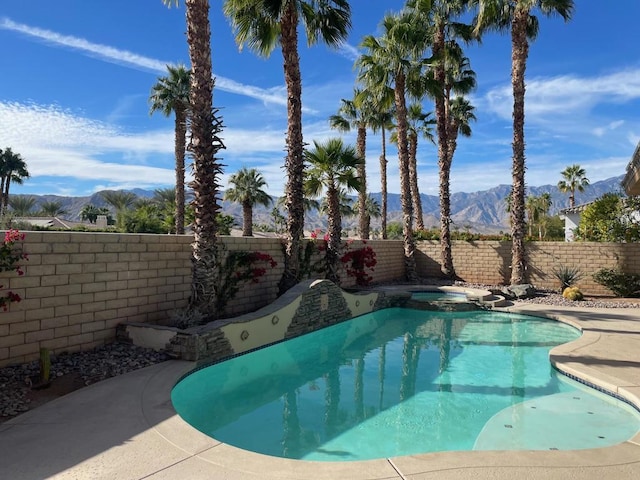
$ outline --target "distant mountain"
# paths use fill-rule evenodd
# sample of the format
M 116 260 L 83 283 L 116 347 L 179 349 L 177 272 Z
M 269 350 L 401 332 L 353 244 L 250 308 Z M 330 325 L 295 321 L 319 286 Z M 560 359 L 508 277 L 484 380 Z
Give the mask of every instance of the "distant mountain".
M 510 193 L 511 185 L 500 185 L 491 189 L 471 193 L 459 192 L 451 195 L 451 210 L 454 227 L 481 233 L 494 233 L 508 230 L 509 222 L 505 199 Z M 41 203 L 58 201 L 67 212 L 61 218 L 76 221 L 80 221 L 80 212 L 86 203 L 102 207 L 108 205 L 98 192 L 90 196 L 79 197 L 48 195 L 29 195 L 36 198 L 36 211 Z M 592 201 L 606 193 L 621 191 L 621 182 L 624 176 L 623 175 L 590 184 L 583 193 L 576 192 L 576 205 Z M 552 201 L 551 215 L 556 214 L 561 210 L 570 206 L 568 195 L 561 193 L 555 184 L 527 188 L 526 194 L 538 196 L 544 193 L 550 193 Z M 439 226 L 439 200 L 437 196 L 423 194 L 421 197 L 426 227 Z M 402 221 L 401 206 L 399 194 L 388 194 L 388 223 Z M 326 229 L 327 224 L 324 216 L 316 211 L 307 214 L 305 227 L 309 230 L 317 228 Z M 238 225 L 242 225 L 242 209 L 239 204 L 223 201 L 222 206 L 223 213 L 234 216 Z M 272 208 L 257 207 L 254 213 L 254 223 L 272 225 L 270 213 Z M 344 218 L 344 228 L 355 229 L 357 225 L 357 217 Z M 154 192 L 135 188 L 132 192 L 141 197 L 152 197 Z M 372 229 L 380 226 L 380 219 L 372 219 Z M 381 193 L 372 193 L 373 198 L 380 203 Z

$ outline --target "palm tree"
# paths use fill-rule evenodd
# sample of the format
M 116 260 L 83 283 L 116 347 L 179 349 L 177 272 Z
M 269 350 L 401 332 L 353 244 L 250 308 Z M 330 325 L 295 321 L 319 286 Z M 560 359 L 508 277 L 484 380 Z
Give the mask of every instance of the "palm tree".
M 209 0 L 185 0 L 186 10 L 187 38 L 191 67 L 191 80 L 189 90 L 191 140 L 187 148 L 193 156 L 193 179 L 190 185 L 194 195 L 193 204 L 195 216 L 193 224 L 194 239 L 193 246 L 193 264 L 190 309 L 206 310 L 216 302 L 213 270 L 216 266 L 218 253 L 217 242 L 217 219 L 220 208 L 218 198 L 220 188 L 218 180 L 223 170 L 216 155 L 224 146 L 219 136 L 223 127 L 222 122 L 213 106 L 213 96 L 214 80 L 212 76 L 211 48 L 210 43 Z M 162 0 L 167 5 L 177 4 L 179 0 Z
M 4 150 L 0 149 L 0 217 L 3 217 L 6 212 L 9 201 L 9 192 L 11 182 L 18 184 L 22 184 L 24 178 L 30 177 L 26 163 L 20 154 L 14 153 L 9 147 Z
M 236 186 L 227 189 L 224 195 L 224 199 L 230 201 L 240 203 L 243 209 L 243 236 L 253 236 L 252 228 L 253 222 L 253 207 L 258 204 L 267 207 L 272 203 L 272 199 L 262 188 L 268 186 L 262 175 L 254 168 L 248 169 L 244 167 L 236 173 L 230 176 L 229 183 Z
M 420 89 L 431 96 L 434 100 L 438 146 L 440 212 L 441 271 L 445 277 L 455 278 L 451 246 L 450 179 L 451 161 L 454 155 L 448 151 L 452 144 L 449 139 L 451 121 L 450 116 L 451 91 L 463 95 L 475 87 L 475 74 L 470 74 L 463 68 L 464 58 L 456 39 L 470 40 L 472 35 L 471 27 L 455 20 L 465 11 L 467 0 L 435 0 L 431 1 L 411 0 L 408 3 L 409 10 L 421 24 L 426 25 L 425 33 L 432 48 L 432 57 L 429 61 L 429 70 Z
M 366 213 L 369 218 L 381 218 L 381 207 L 378 201 L 376 200 L 369 194 L 366 199 L 365 205 Z M 357 214 L 360 207 L 357 203 L 354 209 Z
M 409 156 L 409 172 L 411 193 L 417 230 L 424 230 L 424 222 L 422 204 L 418 184 L 417 155 L 419 134 L 421 133 L 425 138 L 433 143 L 434 139 L 432 132 L 432 126 L 435 122 L 431 117 L 431 113 L 427 113 L 423 112 L 421 103 L 415 102 L 409 105 L 407 112 L 408 130 L 407 137 Z M 397 143 L 397 137 L 394 132 L 390 138 L 393 143 Z
M 285 161 L 287 176 L 287 182 L 285 187 L 287 218 L 287 243 L 285 249 L 284 271 L 279 286 L 279 294 L 283 293 L 299 281 L 300 273 L 300 255 L 304 226 L 303 188 L 304 172 L 302 121 L 302 87 L 298 46 L 298 25 L 301 21 L 306 31 L 308 43 L 313 44 L 320 40 L 330 45 L 338 45 L 346 38 L 351 25 L 350 20 L 351 11 L 348 0 L 226 0 L 223 6 L 224 13 L 230 18 L 238 44 L 245 44 L 262 56 L 269 56 L 279 43 L 284 61 L 284 72 L 287 94 L 288 128 L 286 138 L 287 155 Z
M 388 205 L 387 182 L 387 167 L 388 161 L 386 155 L 386 132 L 393 128 L 393 120 L 394 114 L 390 105 L 386 106 L 381 102 L 377 102 L 377 106 L 376 111 L 372 117 L 370 126 L 374 133 L 381 132 L 381 152 L 379 160 L 380 166 L 381 194 L 381 231 L 383 240 L 387 238 L 387 213 Z M 390 100 L 392 103 L 393 99 L 390 95 Z
M 544 220 L 548 214 L 551 204 L 551 197 L 549 193 L 544 193 L 539 196 L 535 196 L 531 195 L 526 198 L 525 206 L 528 222 L 529 237 L 533 237 L 533 228 L 537 223 L 538 229 L 538 236 L 541 241 L 543 237 Z
M 349 197 L 346 191 L 342 188 L 338 188 L 338 207 L 342 218 L 354 216 L 356 213 L 358 206 L 357 202 L 354 205 L 353 199 Z M 330 207 L 327 197 L 325 197 L 320 200 L 319 205 L 319 212 L 329 217 Z
M 157 83 L 153 86 L 149 101 L 151 103 L 150 114 L 160 110 L 167 117 L 175 113 L 174 141 L 176 182 L 175 195 L 175 230 L 177 234 L 184 234 L 185 196 L 185 161 L 187 120 L 189 105 L 190 73 L 183 64 L 173 67 L 167 64 L 168 76 L 160 77 Z
M 323 188 L 326 189 L 326 196 L 328 208 L 328 236 L 326 256 L 327 273 L 325 277 L 335 283 L 339 283 L 338 268 L 338 262 L 342 231 L 342 219 L 339 201 L 339 194 L 341 189 L 356 190 L 360 189 L 360 180 L 356 173 L 358 166 L 362 163 L 362 159 L 353 147 L 344 145 L 341 139 L 333 138 L 321 144 L 314 140 L 314 150 L 305 150 L 305 159 L 309 165 L 305 187 L 306 192 L 311 195 L 316 196 L 320 194 Z
M 110 223 L 109 219 L 110 215 L 109 209 L 106 207 L 98 207 L 92 204 L 85 204 L 80 212 L 80 217 L 82 221 L 86 220 L 93 224 L 95 224 L 99 215 L 103 215 L 107 216 L 108 223 Z
M 9 199 L 9 205 L 11 208 L 14 215 L 18 217 L 28 217 L 34 215 L 33 209 L 37 201 L 35 197 L 27 195 L 28 196 L 21 195 L 17 196 L 14 196 Z
M 40 215 L 47 217 L 56 217 L 64 214 L 68 212 L 63 208 L 61 201 L 45 201 L 40 204 Z
M 366 52 L 356 61 L 359 68 L 359 80 L 367 85 L 378 85 L 380 89 L 393 87 L 397 130 L 399 167 L 403 221 L 403 240 L 407 281 L 418 281 L 415 256 L 415 243 L 412 218 L 413 214 L 410 185 L 408 144 L 407 135 L 408 126 L 407 121 L 406 86 L 407 77 L 416 67 L 416 61 L 424 50 L 424 35 L 419 25 L 407 15 L 386 15 L 382 22 L 383 34 L 379 39 L 370 35 L 364 37 L 361 46 Z
M 536 9 L 546 16 L 559 15 L 566 21 L 570 20 L 574 7 L 574 0 L 471 0 L 479 7 L 476 22 L 476 31 L 481 32 L 488 29 L 503 31 L 510 30 L 511 35 L 512 57 L 511 81 L 513 93 L 512 194 L 513 198 L 511 211 L 512 245 L 512 257 L 511 284 L 520 284 L 525 282 L 526 262 L 524 238 L 525 234 L 525 151 L 524 126 L 525 78 L 526 65 L 529 51 L 529 40 L 535 40 L 539 30 L 539 21 L 531 12 Z
M 586 186 L 588 186 L 590 182 L 586 176 L 586 170 L 577 164 L 574 164 L 565 168 L 561 173 L 563 179 L 559 181 L 557 186 L 562 193 L 566 193 L 569 192 L 569 204 L 572 209 L 575 205 L 575 191 L 583 192 Z
M 367 129 L 370 125 L 373 119 L 375 108 L 372 91 L 355 88 L 353 94 L 353 100 L 348 100 L 342 99 L 338 114 L 330 116 L 330 123 L 331 127 L 343 132 L 347 132 L 354 128 L 357 130 L 356 147 L 357 153 L 363 161 L 359 166 L 358 175 L 361 180 L 358 195 L 358 212 L 365 212 L 359 216 L 359 233 L 361 239 L 369 239 L 370 217 L 367 216 L 365 206 L 367 197 L 366 184 L 366 139 Z
M 132 192 L 122 191 L 103 191 L 99 194 L 105 202 L 114 208 L 116 216 L 116 225 L 119 230 L 124 230 L 124 215 L 126 211 L 133 207 L 138 196 Z

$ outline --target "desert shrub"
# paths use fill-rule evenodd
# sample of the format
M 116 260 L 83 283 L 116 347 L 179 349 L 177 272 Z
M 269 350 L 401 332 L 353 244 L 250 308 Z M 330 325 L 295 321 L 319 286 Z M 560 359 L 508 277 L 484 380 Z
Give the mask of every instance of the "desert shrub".
M 617 269 L 610 269 L 604 268 L 593 274 L 593 279 L 599 284 L 604 286 L 613 292 L 617 297 L 636 297 L 640 296 L 640 275 L 636 274 L 631 274 L 625 273 Z
M 582 274 L 580 270 L 576 267 L 572 267 L 561 265 L 553 268 L 552 271 L 553 275 L 560 281 L 560 291 L 563 292 L 569 287 L 571 287 L 578 281 L 582 278 Z
M 565 299 L 573 301 L 578 301 L 583 300 L 584 297 L 582 293 L 578 287 L 571 287 L 571 286 L 564 289 L 562 294 Z

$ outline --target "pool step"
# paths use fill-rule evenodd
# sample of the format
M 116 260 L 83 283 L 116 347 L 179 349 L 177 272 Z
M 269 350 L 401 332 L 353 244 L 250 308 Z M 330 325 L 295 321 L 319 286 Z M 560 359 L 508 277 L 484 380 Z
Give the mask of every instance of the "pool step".
M 491 308 L 508 306 L 509 302 L 502 296 L 493 294 L 477 300 L 480 302 L 480 303 Z

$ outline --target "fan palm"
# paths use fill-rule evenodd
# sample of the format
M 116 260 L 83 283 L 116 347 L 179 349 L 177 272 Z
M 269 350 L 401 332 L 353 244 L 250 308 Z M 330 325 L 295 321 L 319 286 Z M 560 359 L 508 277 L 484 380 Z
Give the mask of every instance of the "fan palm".
M 279 294 L 283 293 L 300 280 L 300 255 L 304 226 L 303 188 L 304 172 L 302 122 L 302 86 L 298 45 L 298 23 L 303 23 L 309 45 L 321 40 L 329 45 L 338 45 L 346 38 L 350 25 L 351 12 L 348 0 L 226 0 L 223 6 L 224 13 L 230 18 L 238 44 L 245 44 L 262 56 L 269 56 L 279 43 L 282 52 L 285 81 L 287 90 L 287 103 L 288 125 L 286 140 L 286 162 L 287 182 L 285 188 L 287 219 L 287 240 L 283 275 L 279 285 Z
M 546 16 L 559 15 L 566 21 L 570 20 L 574 7 L 574 0 L 471 0 L 477 6 L 476 31 L 490 30 L 511 31 L 512 60 L 511 79 L 513 93 L 512 194 L 511 222 L 512 238 L 511 284 L 519 284 L 525 282 L 526 260 L 524 239 L 525 235 L 525 149 L 524 126 L 525 84 L 525 73 L 529 50 L 529 40 L 535 40 L 539 30 L 539 21 L 531 12 L 536 10 Z
M 386 132 L 390 130 L 394 127 L 393 122 L 394 113 L 392 109 L 393 99 L 393 95 L 388 95 L 389 103 L 378 100 L 376 103 L 377 106 L 374 114 L 371 119 L 370 126 L 374 133 L 381 132 L 381 152 L 379 160 L 380 166 L 381 196 L 380 217 L 381 215 L 381 231 L 383 240 L 387 238 L 387 212 L 388 208 L 387 179 L 387 167 L 388 161 L 386 155 Z
M 222 122 L 213 106 L 213 96 L 214 80 L 212 76 L 211 48 L 210 41 L 209 0 L 185 0 L 186 10 L 187 41 L 191 66 L 191 75 L 189 91 L 191 141 L 187 148 L 193 156 L 193 179 L 190 185 L 193 191 L 194 220 L 193 225 L 194 239 L 192 252 L 193 258 L 192 284 L 190 302 L 190 308 L 204 310 L 216 304 L 213 270 L 216 264 L 218 252 L 217 245 L 217 219 L 220 208 L 218 198 L 220 188 L 218 180 L 223 170 L 216 155 L 224 146 L 219 136 L 222 129 Z M 167 5 L 177 4 L 179 0 L 162 0 Z M 214 317 L 217 312 L 210 312 Z
M 17 195 L 19 196 L 14 196 L 9 199 L 9 206 L 15 216 L 20 217 L 26 217 L 34 215 L 33 209 L 35 206 L 37 201 L 35 197 L 27 195 Z
M 175 192 L 175 230 L 177 234 L 184 234 L 185 198 L 185 157 L 187 125 L 187 120 L 189 105 L 190 73 L 182 64 L 175 67 L 167 65 L 168 75 L 164 77 L 160 77 L 153 87 L 149 100 L 151 104 L 150 113 L 160 111 L 167 117 L 175 113 L 174 141 L 176 185 Z
M 9 201 L 9 193 L 11 183 L 22 184 L 24 179 L 30 177 L 26 163 L 20 154 L 14 153 L 9 147 L 4 150 L 0 149 L 0 217 L 5 215 Z
M 357 175 L 357 169 L 362 163 L 362 159 L 353 147 L 344 145 L 341 139 L 334 138 L 322 143 L 314 142 L 314 149 L 305 151 L 305 159 L 309 166 L 305 183 L 305 190 L 309 195 L 316 196 L 325 188 L 328 211 L 328 236 L 326 258 L 327 271 L 326 275 L 329 280 L 339 284 L 338 262 L 342 231 L 342 219 L 339 196 L 341 190 L 358 190 L 360 186 L 360 179 Z
M 56 217 L 64 214 L 68 212 L 63 208 L 61 201 L 45 201 L 40 204 L 40 212 L 41 216 Z
M 359 215 L 359 233 L 361 239 L 369 239 L 370 217 L 367 216 L 365 206 L 367 197 L 366 184 L 366 139 L 367 129 L 371 124 L 374 111 L 373 97 L 370 91 L 356 88 L 353 93 L 353 99 L 349 100 L 342 99 L 340 108 L 337 114 L 330 117 L 330 123 L 331 127 L 343 132 L 350 131 L 352 127 L 357 130 L 356 147 L 356 152 L 364 162 L 358 167 L 358 175 L 360 179 L 360 189 L 358 193 L 358 211 L 363 213 Z
M 241 204 L 243 209 L 243 236 L 253 236 L 252 226 L 253 224 L 253 207 L 258 204 L 267 207 L 272 203 L 272 198 L 262 189 L 268 185 L 262 175 L 254 168 L 248 169 L 245 167 L 229 177 L 229 183 L 235 186 L 227 189 L 224 195 L 224 199 Z
M 569 205 L 572 209 L 575 205 L 575 191 L 583 192 L 586 186 L 588 186 L 590 182 L 586 176 L 586 170 L 577 164 L 574 164 L 565 168 L 561 173 L 563 179 L 559 181 L 557 186 L 561 192 L 565 193 L 569 192 Z
M 425 32 L 432 49 L 432 57 L 429 61 L 429 70 L 420 89 L 434 99 L 438 147 L 440 213 L 441 231 L 440 235 L 441 251 L 441 271 L 447 278 L 455 278 L 451 246 L 450 181 L 450 172 L 453 152 L 449 152 L 450 147 L 456 144 L 448 139 L 451 132 L 451 92 L 464 95 L 475 87 L 475 75 L 468 67 L 468 61 L 464 57 L 456 39 L 468 41 L 472 38 L 472 27 L 456 20 L 466 9 L 467 0 L 410 0 L 408 4 L 409 10 L 425 27 Z
M 408 128 L 407 137 L 409 157 L 409 171 L 411 194 L 413 204 L 414 216 L 416 220 L 416 230 L 424 230 L 424 224 L 422 204 L 418 184 L 417 156 L 418 146 L 418 141 L 420 134 L 433 143 L 434 141 L 432 125 L 436 122 L 431 118 L 431 113 L 424 113 L 420 103 L 415 102 L 409 105 L 407 112 L 407 126 Z M 397 136 L 394 131 L 391 137 L 392 143 L 397 143 Z
M 382 23 L 383 33 L 381 37 L 365 36 L 361 44 L 366 53 L 360 56 L 356 63 L 359 68 L 359 80 L 366 85 L 378 85 L 381 90 L 393 87 L 397 129 L 399 168 L 401 191 L 401 200 L 403 219 L 403 238 L 406 274 L 408 281 L 418 281 L 415 257 L 415 243 L 412 218 L 413 212 L 411 197 L 407 132 L 408 128 L 407 120 L 406 87 L 407 76 L 416 68 L 417 60 L 424 50 L 424 35 L 419 24 L 407 15 L 386 15 Z
M 137 195 L 132 192 L 122 191 L 103 191 L 99 194 L 105 202 L 114 208 L 116 216 L 116 225 L 118 229 L 123 230 L 124 228 L 124 215 L 126 211 L 133 207 L 134 203 L 138 199 Z

